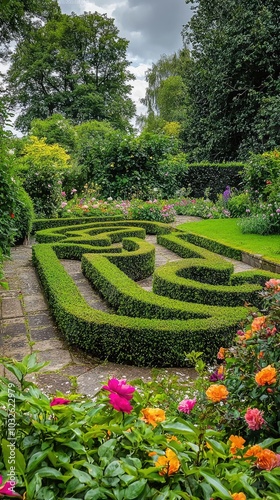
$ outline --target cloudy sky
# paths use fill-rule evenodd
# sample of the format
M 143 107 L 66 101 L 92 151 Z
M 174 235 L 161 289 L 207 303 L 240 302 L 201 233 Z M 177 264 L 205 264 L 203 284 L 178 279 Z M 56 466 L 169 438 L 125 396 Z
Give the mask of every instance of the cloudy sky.
M 190 6 L 185 4 L 185 0 L 57 0 L 63 12 L 69 14 L 73 12 L 80 15 L 84 12 L 98 12 L 102 14 L 107 13 L 108 17 L 114 18 L 116 25 L 120 31 L 120 35 L 129 41 L 128 54 L 128 59 L 132 64 L 131 70 L 135 74 L 136 79 L 133 84 L 134 87 L 132 97 L 136 104 L 137 108 L 137 114 L 145 112 L 145 107 L 139 103 L 139 99 L 145 95 L 145 71 L 164 54 L 170 55 L 182 47 L 182 41 L 181 32 L 183 25 L 187 23 L 190 18 L 191 13 Z

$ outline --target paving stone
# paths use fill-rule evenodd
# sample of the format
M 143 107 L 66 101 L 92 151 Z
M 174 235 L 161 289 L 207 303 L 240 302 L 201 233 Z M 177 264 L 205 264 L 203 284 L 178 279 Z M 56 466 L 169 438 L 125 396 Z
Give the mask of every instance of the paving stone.
M 42 352 L 38 352 L 38 360 L 39 362 L 43 362 L 48 361 L 49 363 L 47 366 L 42 369 L 42 371 L 56 371 L 61 369 L 72 362 L 72 360 L 69 351 L 65 349 L 53 349 L 49 350 L 46 350 Z
M 20 347 L 17 348 L 11 347 L 4 350 L 5 354 L 5 356 L 13 358 L 17 360 L 17 361 L 21 361 L 26 355 L 31 354 L 31 348 L 28 346 L 20 348 Z
M 51 326 L 53 325 L 53 321 L 50 315 L 46 312 L 39 312 L 38 314 L 28 315 L 28 320 L 30 329 L 32 330 L 33 327 L 44 326 Z
M 56 329 L 54 326 L 50 326 L 50 327 L 31 329 L 31 337 L 32 341 L 41 341 L 54 339 L 54 340 L 58 339 L 59 341 L 60 337 Z
M 35 343 L 33 346 L 33 350 L 38 351 L 42 351 L 56 349 L 66 349 L 67 347 L 64 342 L 55 338 L 53 338 L 51 339 L 43 340 L 39 341 L 35 341 Z
M 20 320 L 17 323 L 3 324 L 3 335 L 7 335 L 14 336 L 23 335 L 27 333 L 26 325 L 22 318 L 17 318 L 17 320 Z
M 54 373 L 50 374 L 38 374 L 35 378 L 38 385 L 41 390 L 47 394 L 55 395 L 57 390 L 64 393 L 69 394 L 72 392 L 71 387 L 71 383 L 68 377 L 59 373 Z
M 13 318 L 23 316 L 23 312 L 21 303 L 19 299 L 15 298 L 3 298 L 2 303 L 2 317 L 3 319 L 8 318 Z
M 48 309 L 47 303 L 43 295 L 44 294 L 35 294 L 33 295 L 25 295 L 24 298 L 24 306 L 27 313 L 32 312 L 43 311 Z
M 79 376 L 86 373 L 92 369 L 92 367 L 93 366 L 84 364 L 85 365 L 79 364 L 80 365 L 75 364 L 71 364 L 60 370 L 60 374 L 68 376 L 78 377 Z

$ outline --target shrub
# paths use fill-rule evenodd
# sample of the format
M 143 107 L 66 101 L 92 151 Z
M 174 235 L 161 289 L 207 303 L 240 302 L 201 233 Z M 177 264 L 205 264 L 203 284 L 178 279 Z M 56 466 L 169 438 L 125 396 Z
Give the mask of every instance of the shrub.
M 280 193 L 279 195 L 280 187 L 280 152 L 276 150 L 270 152 L 266 152 L 262 154 L 251 154 L 251 155 L 248 161 L 245 165 L 243 174 L 245 186 L 249 191 L 252 200 L 257 201 L 265 201 L 269 200 L 270 202 L 274 201 L 280 203 Z
M 32 200 L 23 188 L 24 187 L 19 186 L 17 190 L 17 200 L 16 204 L 14 221 L 16 230 L 15 237 L 15 244 L 19 244 L 23 243 L 24 239 L 29 237 L 30 233 L 31 234 L 34 217 L 34 210 Z
M 227 207 L 230 213 L 230 216 L 234 218 L 238 218 L 246 216 L 248 212 L 246 211 L 250 210 L 250 196 L 248 192 L 246 192 L 248 191 L 237 194 L 233 193 L 233 195 L 229 197 L 228 201 L 227 202 Z

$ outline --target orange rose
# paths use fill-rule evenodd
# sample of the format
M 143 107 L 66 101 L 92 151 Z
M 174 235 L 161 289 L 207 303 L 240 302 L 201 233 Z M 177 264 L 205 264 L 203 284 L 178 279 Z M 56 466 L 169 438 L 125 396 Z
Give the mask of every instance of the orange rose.
M 225 371 L 225 369 L 224 365 L 220 365 L 217 370 L 217 372 L 219 375 L 223 375 Z
M 173 474 L 177 472 L 180 466 L 180 462 L 177 457 L 176 453 L 171 450 L 171 449 L 167 448 L 165 452 L 165 456 L 159 456 L 158 460 L 154 464 L 158 467 L 163 467 L 163 469 L 158 473 L 161 475 L 169 475 Z
M 228 394 L 229 394 L 227 388 L 223 385 L 219 384 L 217 385 L 213 384 L 207 389 L 206 394 L 209 400 L 210 399 L 214 403 L 222 401 L 222 400 L 227 398 Z
M 146 423 L 151 424 L 154 428 L 160 422 L 164 421 L 165 419 L 165 411 L 159 408 L 147 408 L 142 410 L 143 417 L 142 418 Z
M 245 454 L 244 457 L 257 457 L 262 453 L 263 449 L 260 445 L 254 445 L 249 448 Z
M 252 338 L 253 334 L 253 331 L 252 330 L 248 330 L 246 331 L 244 336 L 246 340 L 250 340 L 248 339 Z
M 263 386 L 266 384 L 270 385 L 276 383 L 277 372 L 275 368 L 270 365 L 268 365 L 268 366 L 259 371 L 255 376 L 255 381 L 256 381 L 258 385 Z
M 272 451 L 268 449 L 262 449 L 262 451 L 258 456 L 256 464 L 258 468 L 268 470 L 270 470 L 277 466 L 278 466 L 278 459 L 276 454 Z
M 240 436 L 231 435 L 228 440 L 232 443 L 230 448 L 230 452 L 233 454 L 234 454 L 238 451 L 237 450 L 243 449 L 244 447 L 245 440 Z
M 246 495 L 242 492 L 238 493 L 234 493 L 231 495 L 233 499 L 234 500 L 246 500 Z
M 218 355 L 217 353 L 217 358 L 223 360 L 225 357 L 225 348 L 221 347 L 219 350 Z
M 266 316 L 259 316 L 261 317 L 256 317 L 253 321 L 251 325 L 251 328 L 252 332 L 256 332 L 260 330 L 265 327 L 265 323 L 267 318 Z

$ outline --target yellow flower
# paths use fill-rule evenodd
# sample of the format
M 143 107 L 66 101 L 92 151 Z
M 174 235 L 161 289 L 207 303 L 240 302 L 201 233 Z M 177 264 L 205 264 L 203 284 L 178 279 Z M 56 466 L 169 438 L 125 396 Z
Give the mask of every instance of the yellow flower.
M 165 411 L 159 408 L 147 408 L 142 410 L 143 417 L 142 418 L 146 423 L 151 424 L 154 428 L 160 422 L 164 421 L 165 419 Z
M 229 394 L 227 389 L 224 385 L 220 384 L 217 385 L 213 384 L 207 389 L 206 394 L 209 400 L 210 399 L 214 403 L 222 401 L 222 400 L 227 398 L 228 394 Z
M 167 448 L 165 452 L 165 456 L 160 456 L 156 462 L 155 461 L 155 465 L 158 467 L 162 466 L 164 468 L 158 473 L 161 475 L 169 475 L 173 474 L 177 472 L 180 466 L 180 462 L 177 457 L 176 453 L 171 450 L 171 449 Z

